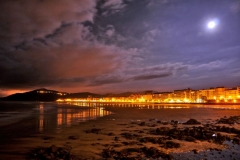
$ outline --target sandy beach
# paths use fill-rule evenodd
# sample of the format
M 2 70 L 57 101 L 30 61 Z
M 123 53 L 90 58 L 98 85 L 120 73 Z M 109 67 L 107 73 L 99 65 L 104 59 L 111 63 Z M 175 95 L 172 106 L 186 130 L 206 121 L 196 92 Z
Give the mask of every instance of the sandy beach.
M 159 105 L 144 105 L 110 104 L 101 107 L 106 111 L 111 114 L 87 121 L 75 123 L 70 126 L 67 126 L 55 133 L 48 132 L 35 134 L 31 136 L 16 139 L 10 143 L 6 143 L 0 146 L 0 150 L 1 158 L 6 159 L 41 159 L 43 155 L 49 159 L 57 159 L 57 151 L 64 148 L 68 154 L 72 156 L 72 159 L 165 159 L 240 159 L 239 137 L 240 129 L 240 106 L 207 106 L 177 105 L 179 106 L 167 105 L 163 106 Z

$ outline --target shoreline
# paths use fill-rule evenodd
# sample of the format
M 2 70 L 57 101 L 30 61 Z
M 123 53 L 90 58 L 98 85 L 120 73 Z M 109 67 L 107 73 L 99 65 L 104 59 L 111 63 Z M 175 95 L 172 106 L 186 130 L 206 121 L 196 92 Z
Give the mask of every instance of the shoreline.
M 233 158 L 240 159 L 240 151 L 233 148 L 227 149 L 225 144 L 219 144 L 212 141 L 215 139 L 202 140 L 195 136 L 195 140 L 190 138 L 188 141 L 184 139 L 180 140 L 172 135 L 166 136 L 165 132 L 157 132 L 157 128 L 162 129 L 164 128 L 172 132 L 175 127 L 179 133 L 183 128 L 196 129 L 201 126 L 210 132 L 214 127 L 215 123 L 217 126 L 224 126 L 232 128 L 240 129 L 240 122 L 233 124 L 216 124 L 216 119 L 233 116 L 240 116 L 240 111 L 232 110 L 222 110 L 220 109 L 214 110 L 207 108 L 200 108 L 196 107 L 176 109 L 172 108 L 166 109 L 140 109 L 136 107 L 102 106 L 108 111 L 115 113 L 109 115 L 85 122 L 80 122 L 72 126 L 67 127 L 63 130 L 57 133 L 42 133 L 36 134 L 30 137 L 21 138 L 14 142 L 14 144 L 9 144 L 2 146 L 0 152 L 3 158 L 8 159 L 26 159 L 26 155 L 36 153 L 38 149 L 46 150 L 53 145 L 60 148 L 68 148 L 70 153 L 82 159 L 103 159 L 112 158 L 117 155 L 126 154 L 125 152 L 127 151 L 132 154 L 124 156 L 146 156 L 151 152 L 158 154 L 162 153 L 171 155 L 176 159 L 186 159 L 190 157 L 200 159 L 208 158 L 213 159 L 212 154 L 219 159 L 219 156 L 230 156 L 227 154 L 234 152 Z M 183 125 L 191 118 L 194 118 L 202 124 Z M 156 140 L 156 138 L 160 138 L 163 137 L 161 141 Z M 179 143 L 180 147 L 176 148 Z M 236 144 L 235 148 L 240 145 Z
M 178 103 L 180 102 L 176 103 L 169 103 L 153 102 L 103 102 L 87 101 L 73 101 L 69 102 L 55 102 L 61 104 L 72 103 L 70 104 L 79 103 L 89 103 L 104 104 L 136 104 L 140 105 L 140 104 L 144 105 L 155 104 L 170 105 L 240 105 L 240 103 L 219 103 L 221 102 L 217 103 Z
M 72 103 L 74 107 L 75 106 L 77 106 L 73 104 L 75 103 L 86 103 L 107 104 L 136 104 L 141 105 L 139 104 L 147 105 L 151 104 L 168 105 L 240 105 L 240 103 L 236 102 L 232 103 L 221 102 L 213 103 L 208 102 L 204 103 L 196 103 L 192 102 L 190 103 L 182 102 L 184 103 L 178 102 L 170 102 L 166 103 L 162 102 L 113 102 L 115 101 L 110 102 L 106 102 L 88 101 L 71 101 L 67 102 L 67 101 L 60 102 L 56 101 L 8 101 L 0 100 L 0 102 L 7 103 L 21 103 L 25 104 L 32 103 L 40 104 L 38 103 L 49 104 L 67 104 L 71 103 L 69 104 L 71 105 Z

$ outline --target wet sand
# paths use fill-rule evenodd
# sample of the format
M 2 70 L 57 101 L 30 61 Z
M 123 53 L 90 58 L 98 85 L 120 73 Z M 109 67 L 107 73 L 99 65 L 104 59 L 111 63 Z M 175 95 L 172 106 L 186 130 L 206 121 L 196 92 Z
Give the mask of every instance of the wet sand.
M 115 113 L 110 115 L 72 125 L 61 130 L 57 133 L 45 133 L 35 134 L 30 137 L 20 138 L 11 143 L 0 146 L 0 150 L 1 158 L 6 159 L 26 159 L 26 155 L 30 153 L 30 157 L 33 156 L 30 151 L 34 150 L 37 148 L 48 148 L 53 145 L 68 148 L 72 154 L 83 159 L 116 159 L 114 155 L 128 152 L 128 157 L 135 157 L 135 159 L 146 159 L 151 158 L 147 154 L 152 151 L 142 152 L 144 146 L 148 149 L 152 147 L 156 148 L 160 153 L 169 154 L 175 159 L 232 159 L 239 159 L 240 155 L 239 144 L 233 144 L 227 141 L 223 143 L 218 143 L 213 140 L 202 140 L 196 139 L 192 141 L 187 141 L 186 139 L 180 140 L 177 138 L 173 138 L 160 132 L 156 134 L 156 130 L 163 127 L 171 129 L 175 128 L 179 129 L 199 127 L 205 127 L 205 124 L 216 126 L 225 126 L 231 128 L 233 127 L 239 130 L 240 126 L 238 120 L 232 124 L 215 124 L 221 118 L 240 115 L 240 107 L 236 106 L 215 106 L 211 108 L 204 106 L 206 108 L 200 108 L 197 106 L 182 105 L 171 107 L 171 105 L 165 107 L 156 105 L 146 106 L 138 106 L 126 107 L 126 105 L 116 107 L 110 106 L 104 106 L 106 110 Z M 191 125 L 186 125 L 182 124 L 192 118 L 202 123 L 201 124 Z M 236 137 L 235 133 L 229 133 L 220 131 L 214 131 L 215 134 L 220 133 L 223 135 L 227 135 L 230 137 Z M 158 138 L 163 137 L 163 142 L 159 143 L 153 143 L 152 140 L 147 139 L 147 137 L 154 138 Z M 168 141 L 175 142 L 168 145 L 166 145 Z M 133 149 L 142 149 L 140 153 Z M 179 144 L 177 148 L 174 143 Z

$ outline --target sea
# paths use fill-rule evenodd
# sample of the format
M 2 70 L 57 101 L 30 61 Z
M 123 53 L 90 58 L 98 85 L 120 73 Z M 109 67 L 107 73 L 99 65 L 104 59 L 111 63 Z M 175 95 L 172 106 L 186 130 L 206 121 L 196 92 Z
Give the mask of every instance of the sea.
M 211 118 L 212 114 L 211 110 L 219 110 L 215 113 L 223 113 L 227 115 L 229 114 L 227 113 L 240 115 L 240 105 L 205 105 L 201 104 L 195 105 L 188 104 L 186 105 L 172 104 L 168 105 L 158 104 L 137 104 L 129 103 L 131 104 L 117 103 L 88 103 L 84 102 L 74 103 L 41 102 L 0 102 L 0 145 L 6 144 L 17 138 L 33 136 L 37 134 L 52 133 L 59 133 L 63 130 L 69 127 L 92 120 L 96 120 L 97 118 L 113 114 L 116 114 L 112 112 L 105 109 L 111 107 L 117 107 L 126 108 L 127 112 L 128 108 L 135 108 L 138 110 L 135 118 L 137 118 L 138 114 L 144 114 L 148 116 L 147 114 L 158 114 L 166 117 L 170 119 L 172 118 L 176 118 L 180 119 L 185 117 L 189 117 L 189 115 L 201 115 L 201 117 L 205 116 Z M 148 110 L 154 110 L 152 111 L 146 111 Z M 123 118 L 125 117 L 121 116 Z
M 106 111 L 103 107 L 95 105 L 97 104 L 87 103 L 63 104 L 52 102 L 0 102 L 0 145 L 5 145 L 3 144 L 8 143 L 17 138 L 33 136 L 33 135 L 41 133 L 57 133 L 68 127 L 75 125 L 82 122 L 88 122 L 86 121 L 97 119 L 98 117 L 102 117 L 113 113 L 109 112 L 111 111 Z

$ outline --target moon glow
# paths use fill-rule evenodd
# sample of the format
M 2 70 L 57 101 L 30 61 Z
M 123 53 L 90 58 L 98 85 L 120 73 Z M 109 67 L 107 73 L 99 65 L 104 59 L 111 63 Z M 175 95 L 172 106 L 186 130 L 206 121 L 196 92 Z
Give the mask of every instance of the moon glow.
M 207 23 L 207 27 L 208 29 L 212 29 L 216 28 L 219 23 L 219 20 L 217 19 L 213 19 L 215 20 L 212 20 Z
M 216 22 L 212 21 L 208 22 L 208 25 L 207 25 L 209 29 L 212 29 L 216 27 Z

